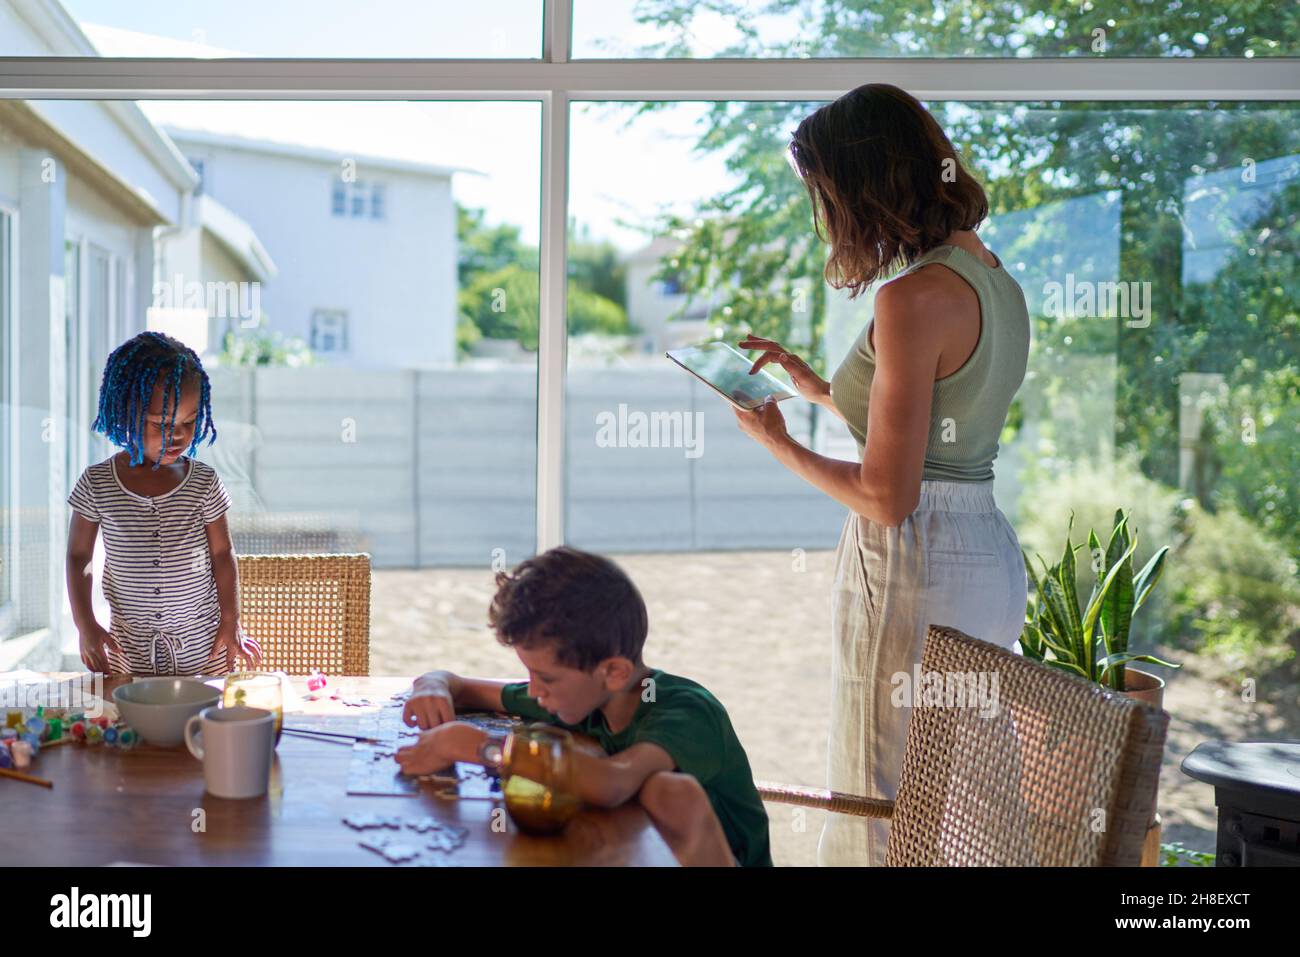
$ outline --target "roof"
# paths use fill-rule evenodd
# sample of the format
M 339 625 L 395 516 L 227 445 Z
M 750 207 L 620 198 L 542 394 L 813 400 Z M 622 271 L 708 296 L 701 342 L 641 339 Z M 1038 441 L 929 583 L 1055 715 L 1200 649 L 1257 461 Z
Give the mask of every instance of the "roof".
M 0 125 L 18 133 L 30 142 L 60 157 L 69 171 L 80 177 L 98 191 L 111 203 L 142 225 L 170 225 L 171 221 L 153 196 L 121 177 L 118 173 L 100 161 L 95 151 L 79 141 L 42 112 L 35 103 L 21 100 L 0 101 Z
M 240 217 L 208 195 L 196 197 L 196 217 L 202 228 L 207 232 L 258 281 L 268 281 L 277 275 L 278 269 L 250 225 Z
M 244 151 L 306 160 L 336 166 L 345 159 L 354 160 L 359 167 L 384 169 L 436 177 L 448 177 L 457 172 L 479 173 L 471 168 L 417 162 L 371 154 L 363 154 L 354 150 L 326 148 L 220 132 L 167 123 L 162 128 L 178 144 L 209 145 Z M 272 107 L 290 106 L 295 108 L 308 105 L 303 103 L 286 104 L 278 103 L 257 103 L 257 111 Z M 235 104 L 185 103 L 185 107 L 223 106 Z M 239 103 L 240 111 L 246 118 L 251 111 L 246 104 Z

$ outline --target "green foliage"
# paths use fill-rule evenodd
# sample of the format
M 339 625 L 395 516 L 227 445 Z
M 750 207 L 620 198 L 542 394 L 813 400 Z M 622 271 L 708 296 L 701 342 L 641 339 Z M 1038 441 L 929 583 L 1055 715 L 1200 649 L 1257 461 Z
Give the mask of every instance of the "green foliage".
M 481 337 L 516 340 L 527 350 L 537 350 L 539 311 L 539 289 L 537 273 L 512 263 L 493 270 L 475 274 L 461 290 L 458 297 L 461 315 L 476 327 Z
M 481 334 L 475 322 L 464 313 L 460 312 L 457 318 L 456 334 L 457 356 L 468 355 L 482 338 Z
M 645 48 L 648 55 L 685 58 L 695 52 L 696 15 L 707 18 L 710 27 L 720 20 L 737 33 L 737 41 L 715 52 L 720 56 L 841 56 L 864 57 L 915 56 L 1034 56 L 1038 57 L 1099 56 L 1264 56 L 1294 53 L 1298 25 L 1296 11 L 1261 0 L 1238 0 L 1216 4 L 1211 18 L 1208 5 L 1196 3 L 1153 3 L 1148 0 L 1117 0 L 1108 4 L 1082 4 L 1075 0 L 951 0 L 939 5 L 913 0 L 733 0 L 641 0 L 636 5 L 636 21 L 657 26 L 655 34 L 666 38 Z M 791 28 L 781 31 L 763 17 L 786 16 Z M 1094 49 L 1097 30 L 1105 32 L 1105 49 Z
M 225 366 L 286 366 L 295 367 L 315 364 L 314 355 L 302 339 L 284 336 L 281 332 L 260 327 L 251 331 L 237 334 L 229 332 L 224 335 L 222 350 L 218 356 L 218 364 Z
M 468 349 L 481 337 L 496 339 L 513 339 L 530 352 L 537 349 L 540 310 L 538 275 L 511 263 L 499 269 L 476 274 L 458 295 L 463 330 L 458 328 L 458 340 Z M 569 332 L 573 334 L 594 332 L 612 335 L 624 334 L 630 331 L 626 313 L 620 305 L 571 281 L 568 290 Z
M 1021 640 L 1022 652 L 1030 658 L 1117 690 L 1125 690 L 1125 666 L 1132 660 L 1177 667 L 1153 656 L 1129 652 L 1129 629 L 1133 614 L 1143 606 L 1162 573 L 1169 546 L 1162 546 L 1137 574 L 1131 560 L 1138 543 L 1136 533 L 1130 529 L 1128 516 L 1118 509 L 1105 548 L 1090 528 L 1085 562 L 1096 577 L 1087 603 L 1081 608 L 1077 590 L 1076 549 L 1070 538 L 1075 516 L 1071 514 L 1062 558 L 1050 568 L 1039 556 L 1040 575 L 1026 555 L 1025 565 L 1032 587 Z
M 1234 670 L 1255 672 L 1289 662 L 1295 654 L 1286 639 L 1300 628 L 1300 579 L 1294 554 L 1235 510 L 1223 509 L 1213 514 L 1197 508 L 1188 524 L 1189 534 L 1178 554 L 1180 573 L 1172 581 L 1174 625 L 1196 645 Z
M 1185 848 L 1182 842 L 1173 842 L 1160 844 L 1161 857 L 1159 866 L 1174 867 L 1182 866 L 1203 867 L 1209 867 L 1214 866 L 1216 858 L 1214 853 L 1195 851 Z
M 481 209 L 469 209 L 457 205 L 458 275 L 459 285 L 463 288 L 481 273 L 495 271 L 511 265 L 517 266 L 526 272 L 537 272 L 539 261 L 537 249 L 522 243 L 519 238 L 519 227 L 507 224 L 490 227 L 484 224 L 485 211 Z
M 575 289 L 591 293 L 625 310 L 627 305 L 626 298 L 626 268 L 619 250 L 610 242 L 592 242 L 583 230 L 580 236 L 571 239 L 568 251 L 568 275 L 570 283 L 570 296 Z M 571 307 L 569 316 L 572 321 L 573 311 Z
M 569 285 L 567 299 L 568 327 L 570 334 L 600 333 L 608 335 L 623 335 L 632 331 L 625 309 L 616 302 L 588 289 L 571 279 Z
M 1212 510 L 1237 507 L 1257 521 L 1261 529 L 1290 547 L 1293 554 L 1300 554 L 1300 495 L 1296 495 L 1296 476 L 1300 474 L 1300 364 L 1277 369 L 1261 369 L 1253 359 L 1243 363 L 1236 384 L 1226 389 L 1221 398 L 1206 410 L 1204 431 L 1194 452 L 1212 477 L 1204 502 Z
M 537 349 L 540 308 L 537 248 L 520 243 L 518 226 L 485 227 L 482 210 L 468 210 L 458 207 L 459 244 L 460 248 L 457 340 L 458 354 L 465 355 L 483 338 L 514 340 L 530 352 Z M 615 246 L 583 240 L 570 244 L 568 299 L 568 327 L 571 334 L 594 332 L 618 336 L 632 331 L 624 307 L 625 268 L 621 265 Z
M 1254 671 L 1289 661 L 1293 654 L 1286 638 L 1300 626 L 1300 587 L 1295 560 L 1287 545 L 1267 534 L 1260 526 L 1231 507 L 1208 512 L 1181 490 L 1170 488 L 1142 475 L 1131 455 L 1115 460 L 1100 459 L 1063 463 L 1058 471 L 1039 470 L 1025 486 L 1017 506 L 1016 530 L 1027 552 L 1054 552 L 1060 545 L 1052 516 L 1072 514 L 1082 527 L 1104 527 L 1111 519 L 1109 508 L 1098 501 L 1098 489 L 1129 504 L 1129 525 L 1143 531 L 1132 560 L 1138 568 L 1149 562 L 1156 551 L 1142 542 L 1168 542 L 1171 546 L 1161 587 L 1148 596 L 1146 612 L 1131 623 L 1131 646 L 1149 648 L 1158 642 L 1216 656 L 1235 669 Z M 1082 595 L 1095 579 L 1088 563 L 1080 561 L 1075 586 Z

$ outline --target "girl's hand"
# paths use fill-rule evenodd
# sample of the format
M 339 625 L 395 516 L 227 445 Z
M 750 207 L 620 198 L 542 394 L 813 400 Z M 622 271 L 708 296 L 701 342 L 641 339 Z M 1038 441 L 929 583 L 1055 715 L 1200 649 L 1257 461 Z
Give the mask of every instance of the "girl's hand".
M 244 661 L 247 667 L 254 669 L 260 664 L 262 655 L 260 645 L 237 625 L 222 624 L 218 629 L 211 654 L 205 665 L 205 672 L 208 665 L 214 665 L 218 668 L 224 669 L 222 673 L 229 673 L 235 670 L 235 661 Z
M 447 769 L 456 762 L 450 751 L 451 738 L 456 729 L 466 725 L 454 723 L 448 723 L 421 732 L 418 743 L 399 748 L 394 755 L 403 774 L 418 775 L 430 774 Z
M 769 448 L 788 437 L 786 424 L 778 403 L 772 396 L 768 396 L 761 405 L 750 411 L 745 411 L 732 406 L 742 431 Z
M 808 401 L 820 404 L 830 395 L 829 383 L 816 374 L 804 360 L 786 350 L 778 343 L 772 340 L 750 335 L 738 343 L 740 348 L 752 350 L 762 350 L 763 354 L 754 362 L 749 374 L 754 374 L 766 364 L 775 363 L 785 370 L 798 394 Z
M 108 673 L 109 665 L 105 648 L 110 649 L 117 653 L 122 654 L 121 646 L 112 636 L 110 632 L 106 630 L 96 622 L 93 622 L 79 632 L 80 658 L 86 666 L 95 672 Z

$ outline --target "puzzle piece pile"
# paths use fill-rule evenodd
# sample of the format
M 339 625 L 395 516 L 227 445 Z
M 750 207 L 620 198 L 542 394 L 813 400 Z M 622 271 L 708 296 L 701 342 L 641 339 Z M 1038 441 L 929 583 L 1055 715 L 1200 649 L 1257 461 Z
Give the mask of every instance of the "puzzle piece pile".
M 422 858 L 423 851 L 436 851 L 446 855 L 462 846 L 468 834 L 468 828 L 445 824 L 427 816 L 405 822 L 398 816 L 370 814 L 359 814 L 344 818 L 343 823 L 357 831 L 375 831 L 358 843 L 361 847 L 379 854 L 393 864 L 412 863 L 435 867 L 446 862 L 437 858 Z M 415 836 L 404 834 L 403 830 L 415 832 Z
M 417 779 L 402 774 L 394 758 L 398 749 L 418 740 L 419 729 L 407 727 L 402 720 L 402 705 L 398 701 L 361 717 L 357 733 L 373 740 L 355 742 L 349 772 L 347 793 L 353 795 L 409 796 L 418 793 L 419 784 Z

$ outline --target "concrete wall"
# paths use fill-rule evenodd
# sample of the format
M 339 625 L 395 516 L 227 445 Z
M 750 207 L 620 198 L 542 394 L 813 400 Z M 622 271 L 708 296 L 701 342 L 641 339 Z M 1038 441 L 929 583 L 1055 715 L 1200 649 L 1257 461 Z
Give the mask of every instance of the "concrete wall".
M 213 409 L 220 438 L 199 454 L 220 470 L 239 509 L 289 519 L 293 514 L 333 515 L 341 528 L 356 529 L 378 568 L 489 564 L 497 548 L 511 565 L 535 550 L 535 373 L 531 366 L 503 368 L 372 372 L 331 368 L 211 369 Z M 846 510 L 789 473 L 738 429 L 730 406 L 678 370 L 572 370 L 568 382 L 567 539 L 576 546 L 608 551 L 834 547 Z M 701 455 L 679 447 L 601 446 L 597 415 L 617 416 L 621 402 L 627 412 L 702 413 Z M 792 430 L 806 435 L 808 405 L 793 399 L 784 405 Z M 853 454 L 851 439 L 823 429 L 822 444 Z

